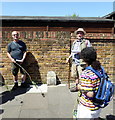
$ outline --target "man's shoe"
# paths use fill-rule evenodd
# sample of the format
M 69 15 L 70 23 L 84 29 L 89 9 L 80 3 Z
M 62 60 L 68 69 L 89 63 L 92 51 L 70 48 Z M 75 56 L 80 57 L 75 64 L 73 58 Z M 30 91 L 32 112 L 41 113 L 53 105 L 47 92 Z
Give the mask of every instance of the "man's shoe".
M 78 90 L 76 86 L 73 87 L 69 89 L 71 90 L 69 91 L 74 92 L 78 92 Z
M 12 89 L 12 90 L 16 90 L 18 87 L 18 83 L 15 83 Z
M 25 82 L 20 84 L 22 85 L 19 87 L 26 88 L 30 87 L 30 85 Z

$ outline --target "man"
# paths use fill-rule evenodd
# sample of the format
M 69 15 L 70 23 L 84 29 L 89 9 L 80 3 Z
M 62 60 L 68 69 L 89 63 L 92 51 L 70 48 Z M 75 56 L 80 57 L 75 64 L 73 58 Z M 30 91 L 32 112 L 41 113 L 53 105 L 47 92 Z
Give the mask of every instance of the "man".
M 21 77 L 22 77 L 21 87 L 28 87 L 28 86 L 25 81 L 26 79 L 26 74 L 21 67 L 18 66 L 18 64 L 23 67 L 24 67 L 24 61 L 26 57 L 26 45 L 23 41 L 19 40 L 19 32 L 17 31 L 13 31 L 12 34 L 13 41 L 12 42 L 8 44 L 7 49 L 7 54 L 12 63 L 11 62 L 12 66 L 12 72 L 14 80 L 14 85 L 12 89 L 13 90 L 17 89 L 18 87 L 18 76 L 19 68 L 22 75 Z
M 69 91 L 73 92 L 77 91 L 77 85 L 79 82 L 79 78 L 83 68 L 85 67 L 85 63 L 81 60 L 83 59 L 80 59 L 80 54 L 81 50 L 87 47 L 91 47 L 91 44 L 88 39 L 87 41 L 84 37 L 84 36 L 86 33 L 83 28 L 79 28 L 75 31 L 76 39 L 73 43 L 72 45 L 71 52 L 70 56 L 67 58 L 66 62 L 68 63 L 70 59 L 71 58 L 72 58 L 72 62 L 71 73 L 71 77 L 75 77 L 74 78 L 76 81 L 76 86 Z

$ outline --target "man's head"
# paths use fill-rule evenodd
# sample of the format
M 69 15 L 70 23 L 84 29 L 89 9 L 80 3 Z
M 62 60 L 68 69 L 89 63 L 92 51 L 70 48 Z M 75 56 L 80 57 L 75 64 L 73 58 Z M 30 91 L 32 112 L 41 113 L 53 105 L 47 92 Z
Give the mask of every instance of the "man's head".
M 19 32 L 17 31 L 13 31 L 12 34 L 13 40 L 18 40 L 19 38 Z
M 78 39 L 79 39 L 83 38 L 86 33 L 83 28 L 78 28 L 75 32 L 76 35 Z

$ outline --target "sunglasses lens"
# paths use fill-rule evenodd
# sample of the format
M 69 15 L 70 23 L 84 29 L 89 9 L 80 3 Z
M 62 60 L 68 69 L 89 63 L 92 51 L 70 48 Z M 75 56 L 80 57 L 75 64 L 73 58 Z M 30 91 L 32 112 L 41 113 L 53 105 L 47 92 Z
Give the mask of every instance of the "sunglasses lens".
M 13 36 L 18 36 L 18 34 L 13 34 Z

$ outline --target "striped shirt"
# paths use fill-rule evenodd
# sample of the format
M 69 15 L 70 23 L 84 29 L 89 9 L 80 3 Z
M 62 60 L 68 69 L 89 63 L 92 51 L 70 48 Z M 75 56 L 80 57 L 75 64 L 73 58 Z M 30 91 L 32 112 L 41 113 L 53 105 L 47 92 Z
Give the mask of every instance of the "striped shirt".
M 100 83 L 100 80 L 98 76 L 90 70 L 87 70 L 87 69 L 83 71 L 81 75 L 80 83 L 81 87 L 81 91 L 85 91 L 85 92 L 90 91 L 94 91 L 98 90 L 98 87 Z M 82 94 L 79 101 L 80 101 L 81 104 L 87 107 L 91 110 L 97 110 L 100 108 L 98 106 L 94 105 L 92 99 L 94 98 L 89 97 L 83 92 L 82 93 Z

